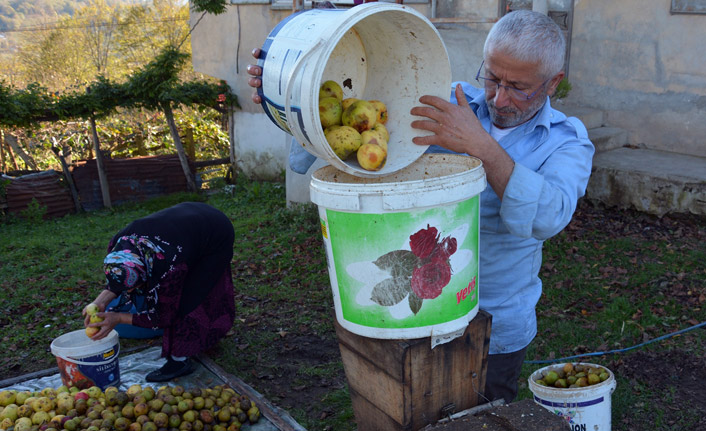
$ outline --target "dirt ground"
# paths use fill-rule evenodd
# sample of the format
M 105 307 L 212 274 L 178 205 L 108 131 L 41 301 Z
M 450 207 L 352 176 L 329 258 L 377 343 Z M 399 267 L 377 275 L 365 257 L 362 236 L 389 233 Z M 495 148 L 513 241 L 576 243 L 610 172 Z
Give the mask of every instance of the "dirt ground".
M 663 423 L 676 423 L 688 411 L 689 417 L 696 418 L 697 422 L 691 429 L 702 429 L 706 424 L 706 353 L 700 356 L 696 355 L 692 352 L 675 350 L 663 353 L 640 351 L 621 357 L 613 362 L 610 368 L 618 375 L 629 380 L 632 390 L 639 390 L 646 385 L 652 393 L 656 394 L 652 401 L 657 405 L 669 405 Z M 614 422 L 619 422 L 620 429 L 646 429 L 653 417 L 632 414 L 617 418 L 613 418 Z M 650 406 L 639 406 L 646 408 Z

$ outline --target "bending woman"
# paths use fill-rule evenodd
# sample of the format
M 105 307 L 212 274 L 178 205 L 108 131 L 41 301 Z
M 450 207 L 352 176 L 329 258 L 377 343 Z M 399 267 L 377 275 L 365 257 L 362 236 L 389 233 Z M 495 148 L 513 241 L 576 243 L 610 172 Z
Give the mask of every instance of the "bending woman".
M 128 324 L 144 328 L 163 329 L 162 354 L 167 360 L 161 368 L 148 374 L 146 380 L 152 382 L 162 382 L 191 373 L 194 368 L 188 358 L 211 348 L 231 329 L 235 315 L 234 290 L 230 265 L 233 254 L 234 232 L 232 223 L 225 214 L 207 204 L 192 202 L 184 202 L 134 221 L 115 235 L 110 242 L 104 264 L 107 285 L 94 301 L 100 311 L 97 315 L 105 320 L 91 324 L 84 307 L 85 326 L 100 328 L 91 338 L 97 340 L 106 337 L 117 324 Z M 139 303 L 136 314 L 110 310 L 123 310 Z M 118 297 L 117 305 L 105 311 L 109 303 Z

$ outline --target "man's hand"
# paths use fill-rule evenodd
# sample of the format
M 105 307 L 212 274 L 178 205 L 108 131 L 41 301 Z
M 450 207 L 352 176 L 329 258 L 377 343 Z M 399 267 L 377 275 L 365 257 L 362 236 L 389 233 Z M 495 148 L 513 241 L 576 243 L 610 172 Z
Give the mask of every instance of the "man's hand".
M 410 114 L 429 118 L 425 120 L 416 120 L 411 123 L 411 127 L 432 132 L 432 135 L 413 138 L 413 143 L 421 145 L 436 145 L 460 153 L 464 153 L 478 157 L 479 147 L 473 143 L 486 142 L 492 138 L 486 133 L 475 114 L 470 107 L 460 85 L 456 86 L 457 105 L 438 97 L 425 95 L 420 98 L 420 102 L 428 106 L 413 107 Z
M 248 74 L 252 76 L 248 80 L 248 85 L 256 89 L 261 87 L 262 83 L 261 77 L 262 73 L 262 69 L 260 66 L 249 64 L 246 69 Z M 256 91 L 252 93 L 251 100 L 252 98 L 253 103 L 259 104 L 263 102 L 261 98 Z M 258 59 L 261 52 L 260 48 L 256 48 L 252 50 L 252 54 L 255 59 Z
M 413 138 L 413 143 L 421 145 L 436 145 L 459 153 L 463 153 L 476 157 L 482 161 L 488 182 L 498 196 L 502 200 L 506 186 L 514 168 L 514 162 L 501 146 L 487 133 L 470 107 L 460 84 L 455 89 L 457 105 L 438 97 L 425 95 L 420 98 L 420 102 L 429 106 L 420 106 L 412 108 L 411 114 L 429 118 L 425 120 L 416 120 L 411 123 L 412 127 L 432 132 L 432 135 Z

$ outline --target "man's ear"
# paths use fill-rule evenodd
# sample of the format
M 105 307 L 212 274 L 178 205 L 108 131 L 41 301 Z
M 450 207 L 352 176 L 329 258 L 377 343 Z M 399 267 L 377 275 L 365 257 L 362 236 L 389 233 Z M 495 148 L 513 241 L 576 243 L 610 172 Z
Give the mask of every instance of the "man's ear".
M 557 87 L 564 77 L 565 75 L 565 71 L 561 71 L 551 79 L 548 84 L 547 89 L 547 93 L 549 97 L 553 96 L 555 92 Z

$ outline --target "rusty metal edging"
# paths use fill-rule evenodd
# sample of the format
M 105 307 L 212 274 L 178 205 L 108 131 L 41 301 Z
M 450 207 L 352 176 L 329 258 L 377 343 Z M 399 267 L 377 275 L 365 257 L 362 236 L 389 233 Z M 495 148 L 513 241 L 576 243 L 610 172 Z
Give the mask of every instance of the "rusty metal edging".
M 281 431 L 308 431 L 296 422 L 289 413 L 282 409 L 273 405 L 257 391 L 238 378 L 232 375 L 227 373 L 211 359 L 203 355 L 199 354 L 197 358 L 202 364 L 206 368 L 222 380 L 229 386 L 237 392 L 245 395 L 251 400 L 255 402 L 261 413 L 274 425 Z

